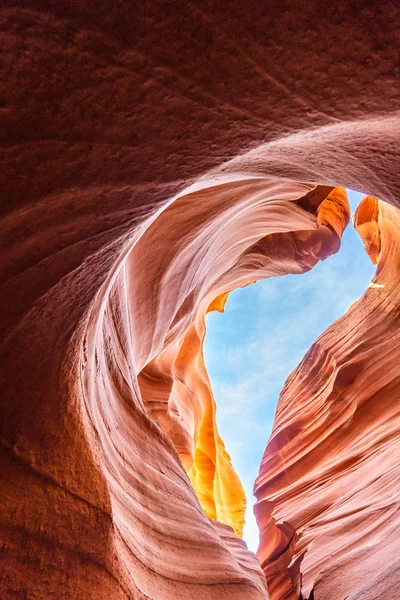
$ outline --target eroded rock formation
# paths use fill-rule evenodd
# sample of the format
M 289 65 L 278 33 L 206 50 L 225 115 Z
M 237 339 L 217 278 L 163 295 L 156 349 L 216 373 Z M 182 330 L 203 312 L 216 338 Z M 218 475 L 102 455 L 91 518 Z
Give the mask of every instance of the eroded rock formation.
M 355 213 L 355 225 L 373 262 L 377 264 L 376 275 L 362 298 L 318 338 L 299 366 L 288 378 L 279 399 L 273 430 L 263 458 L 255 488 L 258 501 L 255 509 L 261 532 L 259 558 L 266 572 L 271 599 L 298 598 L 300 591 L 306 599 L 313 590 L 313 600 L 335 600 L 339 598 L 396 598 L 400 578 L 397 551 L 399 530 L 398 489 L 400 478 L 398 471 L 399 407 L 400 382 L 397 367 L 399 350 L 398 331 L 400 227 L 400 211 L 372 197 L 365 197 Z
M 0 581 L 2 598 L 119 599 L 267 599 L 266 581 L 257 559 L 237 536 L 243 524 L 244 495 L 215 426 L 215 406 L 201 354 L 206 310 L 222 308 L 226 292 L 262 277 L 303 272 L 339 249 L 341 233 L 349 215 L 341 186 L 358 189 L 397 205 L 398 109 L 395 70 L 398 3 L 388 2 L 352 7 L 346 2 L 316 10 L 315 3 L 241 3 L 177 2 L 174 8 L 157 0 L 142 7 L 123 2 L 30 2 L 9 0 L 0 6 L 3 84 L 0 101 L 1 168 L 0 341 L 0 530 L 1 534 Z M 342 568 L 341 560 L 312 552 L 313 544 L 293 518 L 262 545 L 266 558 L 270 549 L 285 563 L 289 544 L 296 559 L 307 549 L 302 563 L 304 592 L 326 593 L 325 569 Z M 384 235 L 372 216 L 387 209 L 371 200 L 358 214 L 357 227 L 381 265 Z M 390 596 L 396 572 L 393 566 L 386 575 L 378 560 L 357 553 L 356 568 L 372 570 L 378 587 Z M 396 441 L 395 434 L 365 459 L 373 470 Z M 270 508 L 277 523 L 299 505 L 273 501 Z M 364 512 L 353 534 L 357 541 L 369 525 Z M 385 507 L 394 488 L 392 476 L 382 497 Z M 367 294 L 393 289 L 378 282 Z M 388 540 L 395 532 L 395 520 L 383 530 Z M 370 510 L 379 510 L 381 496 L 376 492 Z M 385 542 L 379 555 L 383 561 L 391 546 Z M 276 576 L 287 581 L 286 565 Z
M 336 188 L 319 196 L 312 213 L 312 201 L 306 196 L 312 186 L 267 181 L 263 179 L 250 179 L 207 187 L 179 197 L 151 223 L 119 269 L 108 293 L 102 297 L 103 308 L 95 307 L 83 350 L 84 392 L 89 419 L 94 425 L 102 455 L 102 471 L 107 479 L 114 523 L 118 524 L 117 551 L 126 569 L 134 574 L 133 582 L 148 595 L 156 598 L 160 578 L 165 576 L 164 595 L 172 598 L 182 580 L 186 586 L 184 593 L 220 597 L 225 585 L 236 583 L 237 591 L 230 591 L 228 596 L 266 598 L 264 578 L 255 557 L 246 551 L 242 541 L 213 521 L 230 525 L 239 536 L 243 525 L 245 502 L 244 493 L 215 425 L 215 406 L 202 355 L 206 312 L 211 307 L 222 308 L 221 294 L 247 282 L 249 272 L 258 277 L 305 271 L 339 248 L 341 234 L 349 215 L 345 191 Z M 205 514 L 201 510 L 170 441 L 178 452 Z M 201 562 L 201 573 L 190 574 L 192 560 Z M 146 417 L 146 413 L 158 421 L 168 438 Z M 158 248 L 152 261 L 147 261 L 150 248 Z M 204 591 L 190 592 L 191 585 L 204 587 Z M 244 223 L 246 236 L 237 235 Z M 157 572 L 149 581 L 148 570 Z M 140 392 L 134 384 L 137 373 Z M 158 285 L 161 271 L 164 285 Z M 310 205 L 307 212 L 300 204 Z
M 211 309 L 221 310 L 229 290 L 247 283 L 249 273 L 258 278 L 279 274 L 304 272 L 339 248 L 341 234 L 348 221 L 349 210 L 344 190 L 335 189 L 317 199 L 320 203 L 315 209 L 316 216 L 288 200 L 290 191 L 286 184 L 268 184 L 262 180 L 249 180 L 235 184 L 218 185 L 177 199 L 164 213 L 161 224 L 158 218 L 142 237 L 127 261 L 128 299 L 131 315 L 139 315 L 138 327 L 141 323 L 140 312 L 146 305 L 146 297 L 129 293 L 131 280 L 141 289 L 156 289 L 159 265 L 155 264 L 155 272 L 137 266 L 146 248 L 156 245 L 162 255 L 165 288 L 161 290 L 154 314 L 157 322 L 169 328 L 159 332 L 164 343 L 162 351 L 139 373 L 139 384 L 147 412 L 156 419 L 173 442 L 190 477 L 193 486 L 207 515 L 229 525 L 241 536 L 244 519 L 245 496 L 217 430 L 215 420 L 215 404 L 204 363 L 202 349 L 205 332 L 205 313 Z M 185 295 L 171 297 L 172 281 L 178 281 L 183 270 Z M 244 224 L 247 232 L 243 240 L 239 238 L 237 227 Z M 168 222 L 175 223 L 173 228 L 163 227 Z M 193 228 L 199 233 L 195 240 Z M 287 200 L 277 200 L 283 194 Z

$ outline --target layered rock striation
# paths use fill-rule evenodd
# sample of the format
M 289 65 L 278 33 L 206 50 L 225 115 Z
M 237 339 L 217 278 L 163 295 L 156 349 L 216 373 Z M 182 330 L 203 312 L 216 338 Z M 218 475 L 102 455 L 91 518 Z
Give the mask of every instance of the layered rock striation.
M 250 180 L 211 186 L 179 197 L 149 226 L 125 260 L 103 301 L 103 308 L 95 307 L 87 330 L 81 363 L 84 380 L 85 407 L 96 432 L 101 451 L 101 466 L 107 480 L 114 523 L 117 531 L 118 555 L 134 583 L 149 596 L 155 597 L 163 577 L 163 597 L 172 597 L 179 589 L 208 598 L 224 595 L 224 586 L 236 586 L 228 593 L 244 597 L 266 598 L 265 580 L 255 556 L 246 551 L 243 541 L 214 521 L 230 526 L 240 536 L 244 520 L 245 495 L 218 432 L 215 419 L 216 408 L 202 354 L 206 312 L 211 308 L 222 308 L 226 291 L 245 284 L 249 274 L 260 277 L 308 270 L 321 259 L 338 250 L 342 230 L 347 223 L 349 212 L 344 190 L 336 188 L 317 197 L 317 204 L 311 212 L 310 185 Z M 157 250 L 152 262 L 147 262 L 148 248 Z M 195 559 L 201 566 L 198 572 L 191 573 L 191 564 Z M 247 235 L 239 235 L 239 227 L 244 227 Z M 310 211 L 300 205 L 308 202 Z M 158 284 L 161 271 L 163 285 Z
M 340 236 L 349 216 L 343 187 L 358 189 L 394 205 L 398 205 L 398 108 L 395 66 L 398 5 L 394 1 L 354 7 L 345 2 L 316 9 L 315 3 L 271 2 L 265 10 L 257 1 L 225 7 L 213 2 L 177 2 L 174 7 L 157 0 L 143 7 L 117 1 L 88 3 L 6 0 L 0 8 L 3 83 L 0 100 L 1 171 L 0 246 L 0 529 L 1 535 L 0 580 L 1 598 L 120 599 L 268 599 L 265 576 L 256 558 L 240 539 L 245 499 L 215 424 L 215 405 L 201 353 L 206 311 L 223 308 L 224 298 L 232 289 L 264 277 L 304 272 L 340 248 Z M 281 560 L 304 557 L 299 569 L 288 566 L 305 593 L 331 593 L 322 574 L 331 567 L 342 569 L 341 561 L 320 555 L 295 518 L 298 502 L 291 509 L 282 489 L 282 505 L 274 499 L 268 509 L 278 525 L 261 549 L 262 566 L 269 569 L 271 551 Z M 371 200 L 358 215 L 357 227 L 380 266 L 385 234 L 370 216 L 391 208 Z M 386 406 L 388 445 L 360 442 L 367 470 L 379 469 L 397 436 Z M 371 566 L 378 590 L 392 590 L 397 571 L 390 559 L 387 574 L 369 554 L 356 552 L 359 573 Z M 385 539 L 379 561 L 390 551 L 396 520 L 390 526 L 385 508 L 381 514 Z M 396 303 L 387 280 L 366 293 L 382 294 L 382 308 Z M 372 526 L 364 511 L 360 525 L 352 524 L 358 549 L 364 527 Z M 266 508 L 269 475 L 263 466 L 260 499 Z M 386 507 L 396 478 L 389 477 L 381 500 Z M 374 337 L 376 355 L 381 315 L 377 306 L 369 319 L 379 322 Z M 371 511 L 380 511 L 380 491 L 370 500 Z M 347 523 L 340 519 L 336 534 L 346 536 Z M 262 508 L 262 528 L 272 520 Z M 365 581 L 350 592 L 360 598 Z M 286 563 L 276 576 L 287 581 Z M 378 373 L 394 374 L 394 369 L 382 366 Z M 346 464 L 340 463 L 346 485 Z
M 273 430 L 264 455 L 255 487 L 257 502 L 255 509 L 261 532 L 259 558 L 266 574 L 271 598 L 309 598 L 311 593 L 314 600 L 335 600 L 339 598 L 396 598 L 400 575 L 396 548 L 400 523 L 396 496 L 399 478 L 396 454 L 399 435 L 399 374 L 397 370 L 398 334 L 400 223 L 400 211 L 368 195 L 362 201 L 355 214 L 354 223 L 377 270 L 374 279 L 360 300 L 318 338 L 295 371 L 287 379 L 279 399 Z

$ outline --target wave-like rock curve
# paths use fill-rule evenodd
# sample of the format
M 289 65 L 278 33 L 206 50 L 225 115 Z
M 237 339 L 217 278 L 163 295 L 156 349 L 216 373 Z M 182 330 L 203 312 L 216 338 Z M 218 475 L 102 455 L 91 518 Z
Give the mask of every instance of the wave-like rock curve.
M 245 495 L 216 427 L 215 406 L 202 355 L 206 311 L 217 304 L 213 299 L 248 281 L 249 275 L 258 278 L 279 274 L 304 272 L 339 248 L 341 232 L 347 224 L 349 211 L 345 191 L 337 189 L 316 194 L 310 185 L 274 182 L 259 178 L 214 185 L 180 196 L 150 224 L 121 266 L 111 287 L 94 308 L 86 336 L 81 363 L 88 416 L 95 429 L 102 452 L 102 470 L 108 482 L 118 552 L 134 584 L 151 597 L 156 597 L 162 579 L 164 598 L 173 598 L 182 587 L 201 598 L 222 597 L 224 586 L 236 584 L 234 595 L 258 598 L 266 597 L 265 582 L 255 556 L 245 552 L 245 546 L 238 538 L 207 518 L 227 524 L 240 536 L 244 520 Z M 192 562 L 201 566 L 192 573 Z M 147 414 L 161 426 L 162 432 Z
M 397 329 L 399 294 L 400 211 L 372 197 L 364 197 L 356 211 L 354 223 L 377 270 L 374 278 L 364 295 L 339 319 L 318 338 L 295 371 L 287 379 L 279 399 L 273 430 L 264 455 L 255 487 L 257 502 L 255 509 L 261 532 L 259 559 L 266 573 L 271 599 L 309 597 L 312 591 L 314 600 L 335 600 L 339 598 L 381 598 L 383 592 L 374 590 L 379 579 L 393 578 L 384 598 L 396 598 L 398 571 L 397 545 L 399 522 L 396 492 L 399 476 L 396 456 L 399 436 L 399 378 L 396 367 L 398 350 Z
M 155 0 L 144 9 L 119 1 L 88 2 L 6 0 L 0 10 L 3 85 L 0 100 L 1 171 L 0 251 L 0 528 L 1 534 L 0 585 L 3 598 L 117 599 L 222 598 L 267 598 L 265 578 L 255 557 L 238 537 L 243 523 L 244 495 L 215 426 L 215 406 L 201 354 L 206 310 L 223 307 L 224 293 L 261 277 L 309 270 L 317 261 L 338 250 L 347 210 L 338 186 L 362 190 L 391 203 L 398 203 L 398 108 L 395 78 L 397 3 L 370 3 L 366 9 L 339 2 L 335 15 L 310 3 L 269 3 L 267 11 L 256 1 L 224 7 L 222 3 L 177 2 L 176 7 Z M 375 569 L 378 590 L 394 579 Z M 290 540 L 292 525 L 280 530 Z M 364 214 L 358 226 L 371 222 Z

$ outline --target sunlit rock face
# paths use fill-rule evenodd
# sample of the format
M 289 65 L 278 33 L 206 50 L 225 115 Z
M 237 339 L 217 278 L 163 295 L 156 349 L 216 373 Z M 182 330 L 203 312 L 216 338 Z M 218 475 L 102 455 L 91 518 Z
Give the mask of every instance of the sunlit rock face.
M 348 221 L 349 212 L 345 191 L 339 188 L 315 194 L 311 185 L 272 181 L 259 178 L 214 185 L 180 196 L 150 224 L 121 266 L 108 292 L 102 297 L 103 307 L 94 306 L 86 336 L 82 359 L 85 405 L 96 432 L 102 453 L 101 464 L 109 489 L 112 514 L 119 531 L 115 539 L 117 553 L 133 582 L 150 597 L 157 598 L 157 588 L 164 577 L 164 596 L 171 599 L 177 591 L 189 595 L 193 588 L 199 597 L 220 597 L 226 585 L 234 586 L 229 596 L 267 598 L 265 579 L 256 558 L 234 534 L 241 535 L 244 519 L 245 495 L 217 429 L 215 419 L 216 407 L 205 368 L 202 350 L 207 309 L 222 309 L 226 292 L 248 282 L 248 278 L 303 272 L 339 249 L 341 233 Z M 200 565 L 196 572 L 190 572 L 193 560 Z M 150 580 L 149 571 L 155 572 Z
M 373 262 L 377 264 L 376 275 L 362 298 L 318 338 L 297 368 L 286 381 L 279 400 L 273 430 L 264 455 L 255 487 L 257 502 L 255 510 L 262 534 L 258 554 L 267 577 L 271 599 L 309 597 L 312 591 L 314 600 L 335 600 L 339 598 L 397 598 L 400 578 L 397 551 L 400 525 L 397 494 L 400 476 L 397 455 L 400 430 L 399 409 L 399 338 L 398 329 L 400 292 L 399 287 L 400 211 L 372 197 L 364 197 L 355 214 L 355 225 Z
M 301 273 L 313 267 L 320 258 L 325 258 L 338 250 L 342 232 L 348 221 L 349 209 L 344 190 L 323 191 L 319 199 L 314 192 L 297 203 L 289 200 L 290 196 L 304 196 L 308 186 L 249 179 L 245 181 L 213 186 L 179 198 L 150 226 L 128 258 L 125 272 L 133 336 L 144 340 L 146 335 L 142 330 L 146 314 L 152 314 L 155 326 L 149 340 L 148 354 L 140 362 L 139 384 L 146 411 L 158 422 L 174 443 L 204 510 L 208 516 L 231 526 L 241 536 L 244 520 L 245 496 L 217 430 L 215 420 L 215 404 L 204 363 L 202 350 L 205 333 L 205 315 L 208 310 L 222 310 L 228 291 L 257 278 L 286 273 Z M 151 246 L 159 249 L 159 258 L 145 268 L 141 258 Z M 152 361 L 147 360 L 159 349 L 153 345 L 163 341 L 162 349 Z M 160 268 L 162 260 L 163 286 L 157 286 Z M 150 297 L 140 291 L 154 289 Z M 319 203 L 312 212 L 312 199 Z M 310 212 L 300 206 L 307 203 Z
M 353 11 L 346 3 L 335 5 L 335 15 L 307 3 L 269 4 L 267 9 L 259 3 L 177 3 L 174 9 L 156 0 L 142 10 L 126 2 L 73 3 L 21 2 L 4 2 L 0 12 L 4 75 L 0 108 L 2 146 L 0 246 L 0 363 L 1 367 L 0 462 L 1 598 L 133 599 L 268 599 L 265 576 L 257 560 L 237 536 L 243 525 L 244 495 L 215 426 L 215 406 L 201 353 L 206 310 L 223 308 L 223 294 L 261 277 L 303 272 L 339 249 L 341 232 L 349 216 L 342 187 L 355 188 L 396 205 L 398 121 L 395 78 L 397 2 L 378 3 Z M 322 557 L 307 550 L 304 590 L 311 589 Z M 283 529 L 297 557 L 307 540 L 294 542 L 299 526 L 289 520 Z M 394 567 L 387 576 L 373 563 L 377 586 L 388 586 L 395 576 Z M 384 248 L 376 245 L 376 227 L 367 228 L 366 245 L 381 256 Z M 359 227 L 372 222 L 366 212 L 359 214 Z M 378 491 L 371 506 L 380 507 Z

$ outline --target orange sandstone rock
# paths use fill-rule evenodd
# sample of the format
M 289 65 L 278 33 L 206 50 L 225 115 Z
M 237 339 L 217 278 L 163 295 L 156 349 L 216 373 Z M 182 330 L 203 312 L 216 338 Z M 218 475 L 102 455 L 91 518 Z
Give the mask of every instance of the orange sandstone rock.
M 377 199 L 369 196 L 365 196 L 357 209 L 354 219 L 354 226 L 364 243 L 366 251 L 374 265 L 378 263 L 379 255 L 381 248 L 381 234 L 378 222 L 379 218 L 379 204 Z
M 220 312 L 224 312 L 224 308 L 230 292 L 226 292 L 221 294 L 214 299 L 209 306 L 207 310 L 207 312 L 216 311 Z
M 317 225 L 320 226 L 322 225 L 330 227 L 340 238 L 349 221 L 349 207 L 346 192 L 340 188 L 334 188 L 319 205 L 317 209 Z
M 142 8 L 120 0 L 91 2 L 5 0 L 1 6 L 0 188 L 3 195 L 0 211 L 0 592 L 1 599 L 120 600 L 266 600 L 268 594 L 261 566 L 232 529 L 241 532 L 244 496 L 215 427 L 215 406 L 201 356 L 205 313 L 215 298 L 258 278 L 304 272 L 338 249 L 347 210 L 335 185 L 361 190 L 398 206 L 398 107 L 396 78 L 398 2 L 371 2 L 362 7 L 343 2 L 317 10 L 313 2 L 242 2 L 177 2 L 174 6 L 155 0 Z M 389 497 L 394 498 L 396 445 L 394 323 L 394 293 L 369 315 L 367 343 L 352 346 L 354 353 L 373 353 L 382 361 L 366 387 L 389 382 L 379 407 L 356 422 L 373 440 L 353 447 L 346 419 L 338 428 L 339 446 L 330 441 L 322 449 L 333 461 L 327 475 L 335 494 L 356 452 L 368 473 L 386 472 L 359 500 L 369 507 L 370 518 L 352 522 L 357 510 L 350 501 L 348 522 L 339 515 L 334 541 L 315 547 L 296 535 L 307 515 L 292 523 L 298 489 L 287 499 L 289 518 L 285 525 L 276 509 L 267 505 L 263 523 L 278 522 L 262 552 L 285 564 L 292 550 L 300 556 L 303 542 L 308 549 L 303 562 L 304 584 L 299 583 L 297 564 L 287 566 L 295 585 L 325 596 L 325 586 L 362 578 L 353 599 L 372 596 L 363 573 L 372 572 L 375 587 L 390 598 L 397 576 L 392 552 L 396 521 L 395 500 L 392 505 L 392 526 L 388 525 Z M 311 471 L 303 511 L 316 516 L 312 526 L 324 530 L 323 509 Z M 278 460 L 277 490 L 300 456 L 289 457 L 285 468 Z M 276 447 L 300 432 L 295 425 L 280 431 L 278 413 Z M 358 470 L 354 479 L 343 479 L 343 496 L 369 478 Z M 328 370 L 320 383 L 329 387 L 335 366 L 322 352 L 321 365 Z M 380 295 L 392 289 L 386 279 L 366 293 Z M 363 542 L 363 535 L 379 549 L 373 558 Z M 287 574 L 283 565 L 273 585 L 279 589 Z M 342 538 L 347 569 L 336 558 Z M 313 436 L 316 415 L 301 425 Z M 352 336 L 354 327 L 335 333 L 337 340 Z M 367 328 L 360 312 L 355 326 Z M 344 370 L 341 385 L 355 374 Z M 389 442 L 376 443 L 384 430 Z M 337 464 L 332 451 L 346 457 Z M 382 240 L 378 272 L 385 252 Z M 349 531 L 355 543 L 349 550 Z

